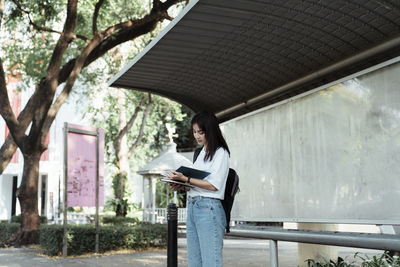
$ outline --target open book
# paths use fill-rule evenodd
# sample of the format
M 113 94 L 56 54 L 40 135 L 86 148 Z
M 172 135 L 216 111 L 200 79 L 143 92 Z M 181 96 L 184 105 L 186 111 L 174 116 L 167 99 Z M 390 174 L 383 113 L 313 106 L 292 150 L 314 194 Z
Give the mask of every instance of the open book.
M 166 178 L 162 178 L 161 181 L 169 183 L 177 184 L 193 188 L 194 186 L 183 182 L 170 179 Z
M 175 171 L 182 173 L 184 176 L 192 178 L 203 179 L 209 175 L 211 173 L 193 168 L 182 166 Z M 165 174 L 161 174 L 166 177 L 165 178 L 162 178 L 161 181 L 165 182 L 178 184 L 191 187 L 195 187 L 193 186 L 183 182 L 170 179 L 167 176 L 168 173 L 163 173 Z

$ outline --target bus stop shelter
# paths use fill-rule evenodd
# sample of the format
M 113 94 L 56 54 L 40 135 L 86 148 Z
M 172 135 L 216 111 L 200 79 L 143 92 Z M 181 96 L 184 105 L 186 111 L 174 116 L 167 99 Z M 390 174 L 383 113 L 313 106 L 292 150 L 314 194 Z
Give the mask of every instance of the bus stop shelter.
M 229 123 L 236 117 L 250 116 L 252 112 L 323 86 L 327 86 L 339 80 L 372 67 L 381 66 L 400 55 L 400 3 L 388 0 L 321 1 L 313 0 L 298 1 L 252 0 L 192 0 L 180 14 L 138 55 L 117 74 L 110 82 L 111 86 L 155 93 L 172 99 L 188 107 L 196 112 L 206 109 L 215 112 L 221 122 Z M 251 144 L 244 144 L 245 151 L 272 150 L 269 146 L 258 146 L 250 150 Z M 276 139 L 251 133 L 250 143 L 268 139 Z M 274 189 L 265 181 L 272 181 L 272 174 L 266 179 L 257 181 L 261 188 Z M 242 129 L 252 129 L 258 123 L 254 120 L 246 124 L 242 122 Z M 266 237 L 272 240 L 284 240 L 277 236 L 277 231 L 273 231 Z M 306 238 L 286 240 L 307 243 L 310 233 L 303 232 Z M 322 175 L 311 181 L 316 185 L 325 182 Z M 342 235 L 338 243 L 327 242 L 319 244 L 332 245 L 344 245 Z M 322 240 L 325 233 L 318 232 L 315 240 Z M 275 179 L 280 182 L 286 178 L 294 175 L 285 175 Z M 274 155 L 267 157 L 265 152 L 263 163 L 268 162 Z M 375 236 L 380 244 L 384 244 L 386 240 Z M 265 171 L 266 164 L 260 164 L 261 171 Z M 357 239 L 356 246 L 366 241 Z M 240 155 L 236 154 L 232 157 L 237 161 Z M 281 152 L 282 148 L 277 146 L 275 151 Z M 313 163 L 321 165 L 318 158 Z M 277 248 L 276 243 L 272 243 L 271 248 Z M 399 242 L 391 237 L 387 237 L 392 241 Z M 383 88 L 376 89 L 382 94 Z M 337 107 L 332 105 L 333 113 Z M 236 124 L 232 122 L 231 131 Z M 254 169 L 260 167 L 254 163 Z M 317 106 L 324 103 L 315 102 Z M 279 118 L 273 122 L 280 123 Z M 289 234 L 283 230 L 282 235 Z M 290 150 L 290 155 L 296 155 Z M 355 178 L 345 176 L 350 180 Z M 254 235 L 260 237 L 260 232 Z
M 215 112 L 222 122 L 328 83 L 400 55 L 400 3 L 396 1 L 369 1 L 363 0 L 313 1 L 221 0 L 192 0 L 180 14 L 137 56 L 110 81 L 110 86 L 146 91 L 167 97 L 185 105 L 196 112 L 205 109 Z

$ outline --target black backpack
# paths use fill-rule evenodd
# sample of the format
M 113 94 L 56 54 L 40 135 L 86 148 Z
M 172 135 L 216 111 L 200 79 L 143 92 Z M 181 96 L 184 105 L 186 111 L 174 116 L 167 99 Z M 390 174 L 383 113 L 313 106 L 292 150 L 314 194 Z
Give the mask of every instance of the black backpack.
M 229 171 L 226 183 L 224 198 L 225 199 L 221 201 L 225 212 L 227 224 L 226 229 L 226 233 L 230 233 L 230 225 L 231 211 L 236 193 L 240 191 L 239 186 L 239 177 L 234 169 L 230 168 Z M 202 149 L 203 148 L 199 148 L 194 151 L 193 162 L 194 163 Z

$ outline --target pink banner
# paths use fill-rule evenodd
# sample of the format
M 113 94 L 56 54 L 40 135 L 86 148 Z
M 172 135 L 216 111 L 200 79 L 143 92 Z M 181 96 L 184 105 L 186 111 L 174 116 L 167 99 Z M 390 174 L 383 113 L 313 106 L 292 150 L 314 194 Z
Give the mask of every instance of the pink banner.
M 96 192 L 97 148 L 97 137 L 93 135 L 70 132 L 68 132 L 68 148 L 67 152 L 68 164 L 67 168 L 68 178 L 67 184 L 68 200 L 67 202 L 69 207 L 76 206 L 96 206 Z M 99 128 L 99 206 L 104 206 L 104 131 Z M 96 132 L 96 128 L 68 124 L 68 128 L 77 129 Z

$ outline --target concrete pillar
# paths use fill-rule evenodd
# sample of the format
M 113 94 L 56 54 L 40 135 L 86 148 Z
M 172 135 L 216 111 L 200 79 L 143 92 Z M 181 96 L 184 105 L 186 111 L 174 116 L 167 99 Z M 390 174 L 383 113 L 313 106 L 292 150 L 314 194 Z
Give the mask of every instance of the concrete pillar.
M 326 259 L 329 263 L 330 258 L 336 262 L 338 256 L 337 251 L 337 247 L 333 246 L 319 245 L 300 243 L 298 245 L 298 263 L 300 267 L 307 267 L 306 259 L 313 259 L 324 263 Z M 338 224 L 307 223 L 298 223 L 298 229 L 301 230 L 329 231 L 338 231 Z

